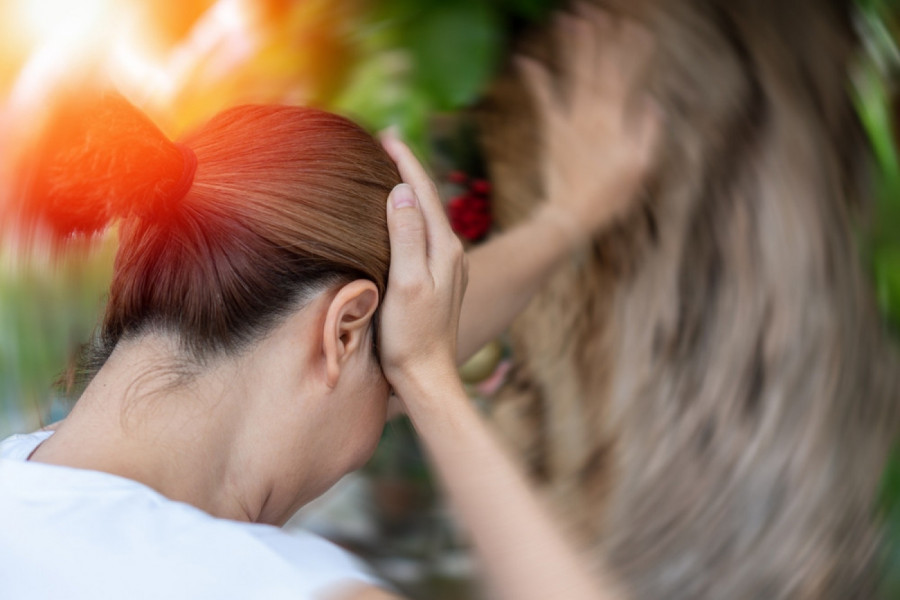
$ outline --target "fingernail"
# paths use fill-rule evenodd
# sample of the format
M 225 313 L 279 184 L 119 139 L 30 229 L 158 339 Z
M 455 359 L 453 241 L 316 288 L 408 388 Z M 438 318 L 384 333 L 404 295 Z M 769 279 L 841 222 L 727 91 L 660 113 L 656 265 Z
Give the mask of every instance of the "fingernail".
M 415 207 L 417 203 L 415 194 L 412 188 L 407 184 L 399 184 L 391 191 L 391 199 L 393 207 L 396 209 L 407 207 Z

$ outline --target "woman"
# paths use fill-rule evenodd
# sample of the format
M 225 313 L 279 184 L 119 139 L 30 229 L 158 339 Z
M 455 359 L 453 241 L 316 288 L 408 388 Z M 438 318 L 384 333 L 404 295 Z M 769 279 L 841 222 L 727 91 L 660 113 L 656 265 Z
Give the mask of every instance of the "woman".
M 569 251 L 627 210 L 650 159 L 659 121 L 647 103 L 627 99 L 650 46 L 635 29 L 587 12 L 560 21 L 562 47 L 572 67 L 563 101 L 547 73 L 530 61 L 523 64 L 545 126 L 547 205 L 526 224 L 472 253 L 466 301 L 466 260 L 444 217 L 434 186 L 408 149 L 392 135 L 383 139 L 384 150 L 359 128 L 343 118 L 310 109 L 255 106 L 227 110 L 180 144 L 172 144 L 141 115 L 115 97 L 102 102 L 89 122 L 59 124 L 43 155 L 26 210 L 60 233 L 101 230 L 111 217 L 121 217 L 119 254 L 87 388 L 59 429 L 9 438 L 0 448 L 0 576 L 7 597 L 64 598 L 383 598 L 392 596 L 342 552 L 318 538 L 289 536 L 274 528 L 372 454 L 386 417 L 390 390 L 409 415 L 479 553 L 489 582 L 502 598 L 614 598 L 608 582 L 596 581 L 551 521 L 469 403 L 456 374 L 456 364 L 503 330 L 540 282 Z

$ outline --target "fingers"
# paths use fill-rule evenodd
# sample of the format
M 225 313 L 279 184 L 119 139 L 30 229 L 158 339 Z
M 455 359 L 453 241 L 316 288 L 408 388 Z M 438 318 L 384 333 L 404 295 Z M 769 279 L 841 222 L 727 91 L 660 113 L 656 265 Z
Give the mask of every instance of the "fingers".
M 584 2 L 577 2 L 574 13 L 560 13 L 556 18 L 553 32 L 559 54 L 560 77 L 552 76 L 546 68 L 532 58 L 516 57 L 517 66 L 542 116 L 560 114 L 577 106 L 594 103 L 599 95 L 612 95 L 615 99 L 627 96 L 645 70 L 655 48 L 652 37 L 645 27 L 632 20 L 614 18 L 608 12 Z M 560 100 L 558 90 L 564 88 L 565 101 Z
M 616 43 L 623 49 L 619 53 L 622 60 L 622 67 L 629 73 L 633 75 L 640 75 L 646 67 L 656 48 L 655 41 L 649 30 L 643 25 L 634 21 L 624 21 Z
M 561 66 L 567 91 L 569 105 L 582 101 L 574 95 L 585 92 L 592 93 L 603 83 L 603 75 L 600 68 L 600 50 L 603 34 L 598 28 L 598 23 L 583 17 L 569 15 L 562 13 L 557 23 Z
M 387 219 L 392 257 L 387 292 L 382 306 L 380 335 L 382 366 L 389 381 L 397 388 L 412 370 L 424 368 L 431 369 L 431 365 L 453 365 L 460 307 L 466 279 L 465 262 L 460 242 L 450 229 L 434 185 L 408 147 L 393 135 L 387 134 L 381 137 L 385 149 L 395 162 L 404 182 L 392 189 L 387 202 Z
M 397 166 L 403 181 L 410 185 L 415 192 L 426 226 L 428 256 L 434 256 L 441 254 L 442 250 L 457 239 L 451 229 L 435 186 L 431 179 L 409 148 L 392 133 L 388 132 L 382 135 L 382 144 Z
M 437 197 L 432 181 L 412 152 L 396 135 L 393 131 L 389 130 L 381 134 L 381 142 L 386 151 L 394 161 L 400 173 L 402 180 L 412 186 L 424 207 L 429 204 L 433 204 Z
M 522 56 L 518 56 L 515 60 L 518 69 L 534 102 L 538 114 L 543 122 L 560 113 L 562 106 L 557 94 L 554 81 L 548 70 L 535 59 Z
M 613 20 L 610 16 L 597 8 L 581 4 L 579 10 L 583 17 L 592 23 L 595 37 L 600 41 L 597 48 L 599 64 L 595 77 L 599 77 L 601 86 L 618 97 L 624 97 L 639 84 L 640 80 L 645 73 L 655 49 L 654 39 L 644 25 L 632 19 Z
M 391 251 L 391 264 L 389 277 L 391 281 L 405 280 L 409 281 L 428 276 L 426 226 L 414 189 L 409 184 L 399 184 L 393 189 L 388 198 L 387 217 Z

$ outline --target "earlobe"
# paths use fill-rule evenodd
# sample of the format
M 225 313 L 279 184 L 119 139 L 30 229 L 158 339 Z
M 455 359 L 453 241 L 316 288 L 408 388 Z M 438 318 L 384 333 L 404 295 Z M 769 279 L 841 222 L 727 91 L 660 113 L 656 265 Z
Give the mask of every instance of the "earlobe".
M 333 388 L 337 385 L 341 372 L 348 360 L 361 350 L 368 351 L 367 333 L 379 301 L 378 290 L 373 282 L 366 280 L 355 280 L 339 288 L 328 308 L 324 325 L 323 346 L 326 362 L 326 372 L 328 385 Z

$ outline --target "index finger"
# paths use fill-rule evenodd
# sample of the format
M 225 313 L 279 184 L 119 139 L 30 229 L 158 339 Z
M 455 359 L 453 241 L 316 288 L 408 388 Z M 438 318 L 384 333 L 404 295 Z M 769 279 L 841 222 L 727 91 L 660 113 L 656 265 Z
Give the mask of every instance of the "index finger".
M 410 149 L 390 131 L 381 136 L 381 141 L 386 151 L 396 164 L 402 179 L 413 187 L 420 204 L 427 226 L 429 249 L 429 256 L 436 249 L 451 239 L 455 240 L 455 236 L 450 227 L 436 188 L 431 179 Z

